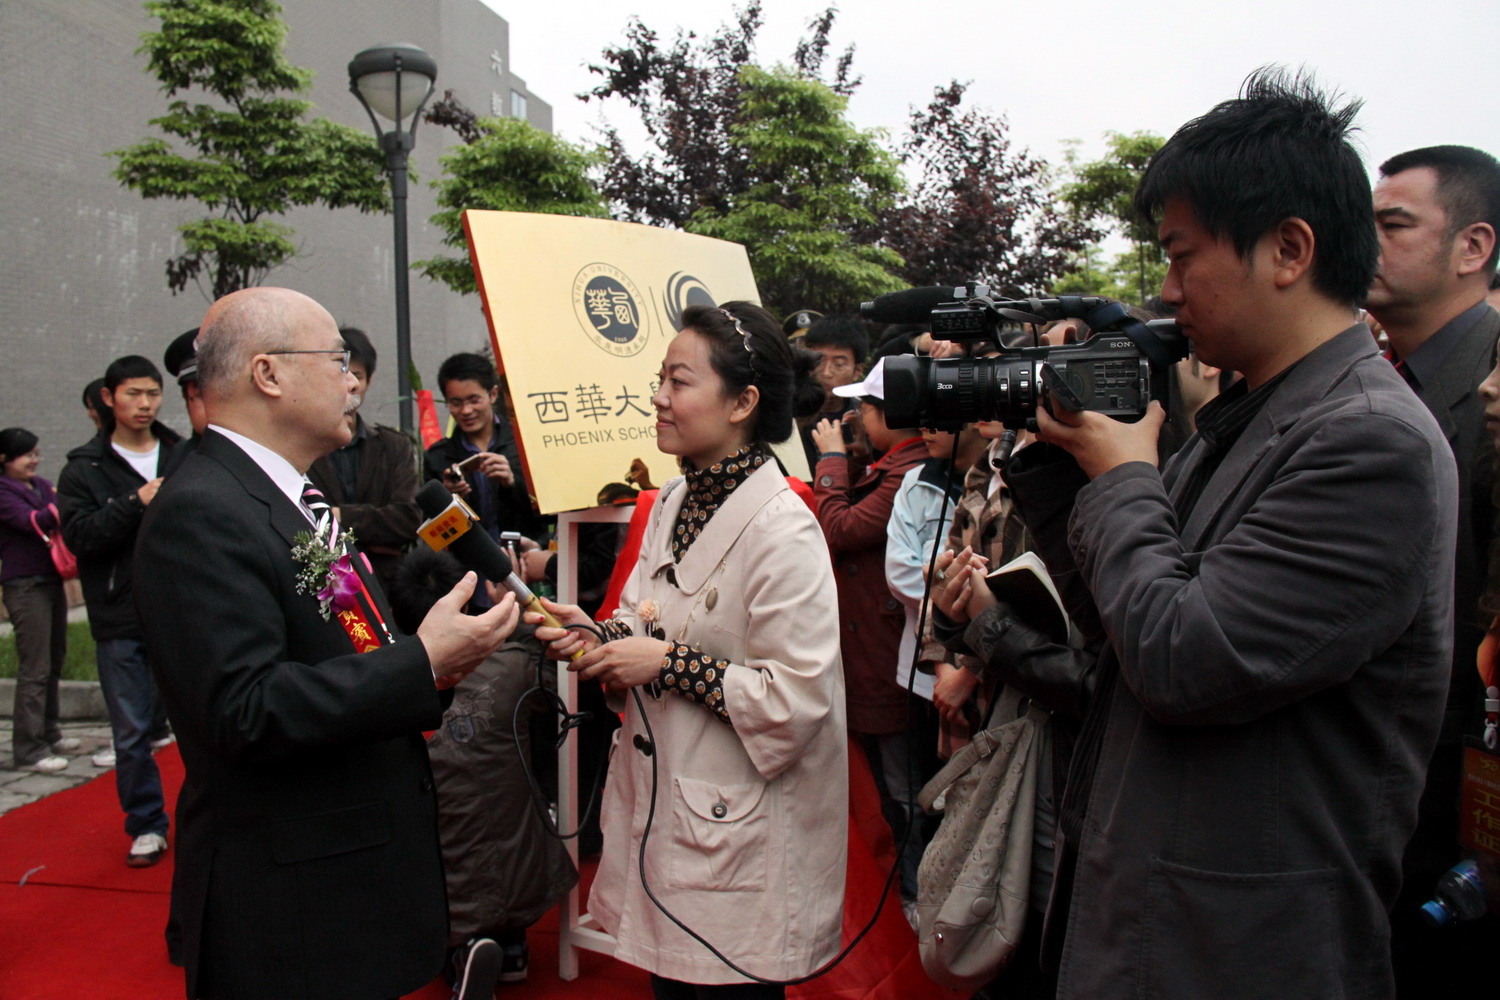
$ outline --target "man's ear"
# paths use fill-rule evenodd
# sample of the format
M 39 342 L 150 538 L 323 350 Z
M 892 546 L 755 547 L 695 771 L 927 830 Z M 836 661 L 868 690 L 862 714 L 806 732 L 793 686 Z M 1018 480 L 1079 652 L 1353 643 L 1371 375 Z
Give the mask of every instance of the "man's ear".
M 280 386 L 274 359 L 268 354 L 258 354 L 251 361 L 251 382 L 254 387 L 265 395 L 273 397 L 281 397 L 284 389 Z
M 1315 255 L 1316 237 L 1310 225 L 1302 218 L 1290 217 L 1281 222 L 1263 237 L 1261 246 L 1269 251 L 1273 280 L 1277 288 L 1288 288 L 1311 272 Z
M 114 395 L 113 391 L 106 387 L 100 387 L 100 396 L 106 408 L 113 410 L 114 402 Z
M 1472 224 L 1464 229 L 1456 238 L 1456 245 L 1458 252 L 1458 275 L 1465 276 L 1481 271 L 1488 262 L 1495 248 L 1496 242 L 1496 233 L 1490 224 L 1481 222 Z

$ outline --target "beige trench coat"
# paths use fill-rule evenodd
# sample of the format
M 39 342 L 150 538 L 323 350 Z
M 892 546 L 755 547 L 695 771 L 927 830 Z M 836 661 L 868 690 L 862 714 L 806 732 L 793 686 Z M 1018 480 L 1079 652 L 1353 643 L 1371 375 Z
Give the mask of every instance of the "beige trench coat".
M 786 979 L 808 974 L 836 954 L 840 943 L 847 843 L 847 742 L 835 588 L 828 551 L 816 520 L 770 462 L 744 481 L 710 519 L 679 565 L 673 567 L 668 540 L 686 490 L 678 479 L 662 490 L 643 539 L 640 558 L 623 592 L 618 616 L 643 636 L 642 603 L 652 601 L 665 635 L 730 661 L 722 686 L 732 726 L 679 694 L 640 692 L 655 742 L 658 799 L 647 842 L 646 877 L 653 892 L 670 911 L 743 968 L 763 978 Z M 652 760 L 636 746 L 646 733 L 633 699 L 627 699 L 602 806 L 604 848 L 588 908 L 617 939 L 616 958 L 671 979 L 709 985 L 746 981 L 668 920 L 642 890 L 638 859 L 652 794 Z

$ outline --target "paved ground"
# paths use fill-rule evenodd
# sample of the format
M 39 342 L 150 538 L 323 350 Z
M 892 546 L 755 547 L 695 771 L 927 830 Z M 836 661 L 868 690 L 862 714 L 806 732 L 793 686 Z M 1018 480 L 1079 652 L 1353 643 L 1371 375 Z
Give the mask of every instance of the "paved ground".
M 81 742 L 80 750 L 63 755 L 71 760 L 68 769 L 52 774 L 43 774 L 28 770 L 14 770 L 11 752 L 12 719 L 0 716 L 0 815 L 54 793 L 86 782 L 110 770 L 93 766 L 90 760 L 91 755 L 109 744 L 111 739 L 110 728 L 107 720 L 96 720 L 60 723 L 64 735 L 78 738 Z

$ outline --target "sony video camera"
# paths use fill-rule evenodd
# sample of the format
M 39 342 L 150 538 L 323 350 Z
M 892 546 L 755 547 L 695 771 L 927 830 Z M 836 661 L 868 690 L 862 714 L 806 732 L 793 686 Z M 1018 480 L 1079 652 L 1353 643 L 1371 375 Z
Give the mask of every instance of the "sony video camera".
M 887 357 L 884 368 L 886 420 L 889 426 L 955 430 L 972 421 L 999 420 L 1011 429 L 1034 428 L 1037 405 L 1050 406 L 1051 395 L 1072 411 L 1091 410 L 1130 423 L 1140 419 L 1153 398 L 1168 406 L 1169 366 L 1188 355 L 1189 343 L 1170 319 L 1143 322 L 1132 317 L 1120 303 L 1098 297 L 1068 296 L 1046 299 L 1008 299 L 995 297 L 987 286 L 972 283 L 961 287 L 925 287 L 883 295 L 861 306 L 861 316 L 876 322 L 929 322 L 934 339 L 962 342 L 990 341 L 1000 352 L 996 357 L 939 359 L 909 356 Z M 1081 318 L 1093 332 L 1087 340 L 1074 344 L 1009 348 L 1002 345 L 1000 329 L 1018 324 L 1037 325 L 1067 318 Z

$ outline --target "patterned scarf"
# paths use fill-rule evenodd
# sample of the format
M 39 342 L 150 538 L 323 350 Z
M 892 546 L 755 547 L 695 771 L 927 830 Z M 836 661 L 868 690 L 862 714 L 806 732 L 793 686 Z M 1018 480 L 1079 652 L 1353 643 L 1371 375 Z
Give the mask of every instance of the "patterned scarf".
M 676 518 L 671 543 L 673 562 L 679 562 L 699 535 L 713 514 L 736 488 L 771 457 L 758 445 L 752 443 L 706 469 L 698 470 L 687 460 L 683 461 L 687 492 Z

